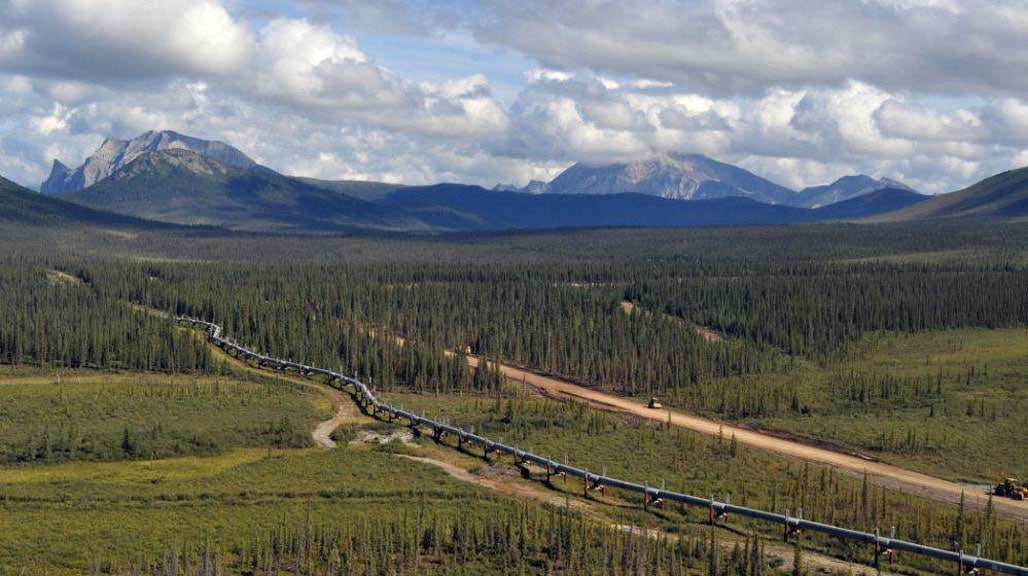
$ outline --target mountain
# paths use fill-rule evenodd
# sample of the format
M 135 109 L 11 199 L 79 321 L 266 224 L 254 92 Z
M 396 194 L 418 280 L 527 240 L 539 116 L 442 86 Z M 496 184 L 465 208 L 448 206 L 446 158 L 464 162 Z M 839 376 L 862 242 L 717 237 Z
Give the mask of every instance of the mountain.
M 905 188 L 882 188 L 860 196 L 812 210 L 818 219 L 858 219 L 893 212 L 919 203 L 927 200 L 931 197 L 917 193 Z
M 88 224 L 108 226 L 123 225 L 154 227 L 161 227 L 156 223 L 143 221 L 137 218 L 96 210 L 59 199 L 40 194 L 0 177 L 0 221 L 12 222 L 33 225 L 57 225 Z
M 87 188 L 60 196 L 81 205 L 161 221 L 190 225 L 203 224 L 243 230 L 309 232 L 344 230 L 356 227 L 376 229 L 422 229 L 420 222 L 392 209 L 311 185 L 260 166 L 246 168 L 226 164 L 216 159 L 185 149 L 173 147 L 140 155 L 105 179 Z
M 962 190 L 936 196 L 912 206 L 885 215 L 878 219 L 882 221 L 897 221 L 919 219 L 968 217 L 1015 219 L 1020 218 L 1028 218 L 1028 166 L 995 175 Z
M 808 208 L 817 208 L 860 197 L 875 191 L 885 189 L 903 189 L 913 192 L 917 191 L 901 183 L 887 178 L 875 179 L 869 176 L 861 174 L 859 175 L 845 176 L 830 184 L 805 188 L 798 193 L 790 203 L 791 205 Z
M 125 141 L 112 138 L 105 140 L 98 150 L 79 167 L 72 170 L 58 160 L 54 160 L 50 176 L 41 184 L 40 191 L 49 194 L 75 191 L 86 188 L 108 177 L 143 154 L 159 151 L 180 149 L 187 150 L 218 161 L 226 165 L 241 168 L 254 168 L 257 164 L 243 153 L 230 145 L 217 141 L 209 141 L 186 136 L 170 131 L 149 131 L 131 140 Z
M 788 204 L 797 193 L 789 189 L 762 178 L 738 167 L 722 163 L 702 155 L 657 153 L 648 158 L 630 163 L 599 165 L 576 163 L 544 187 L 535 184 L 535 189 L 553 194 L 600 194 L 639 193 L 671 199 L 686 200 L 712 199 L 739 196 L 770 204 Z
M 449 184 L 406 188 L 391 193 L 383 202 L 398 208 L 437 228 L 456 230 L 483 230 L 606 227 L 685 227 L 727 225 L 781 224 L 811 221 L 814 215 L 809 210 L 764 204 L 742 197 L 687 201 L 676 200 L 635 193 L 620 193 L 597 195 L 565 194 L 531 194 L 487 189 L 476 186 Z

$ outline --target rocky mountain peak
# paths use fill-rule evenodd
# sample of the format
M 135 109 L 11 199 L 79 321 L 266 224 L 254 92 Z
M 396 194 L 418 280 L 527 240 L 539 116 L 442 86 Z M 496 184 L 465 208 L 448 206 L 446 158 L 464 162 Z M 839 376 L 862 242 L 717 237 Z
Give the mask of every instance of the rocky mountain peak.
M 175 149 L 188 150 L 205 157 L 212 158 L 228 166 L 250 168 L 257 165 L 254 161 L 235 148 L 222 142 L 204 140 L 165 130 L 166 131 L 148 131 L 130 140 L 121 140 L 112 137 L 105 139 L 97 151 L 80 166 L 73 170 L 56 160 L 49 176 L 39 190 L 44 193 L 64 193 L 84 189 L 110 176 L 116 171 L 146 153 Z
M 738 167 L 722 163 L 698 154 L 679 154 L 654 149 L 648 156 L 633 162 L 602 165 L 583 163 L 573 165 L 544 187 L 548 193 L 579 194 L 642 193 L 666 198 L 687 200 L 710 199 L 738 196 L 772 204 L 787 204 L 795 194 L 792 190 L 769 181 Z

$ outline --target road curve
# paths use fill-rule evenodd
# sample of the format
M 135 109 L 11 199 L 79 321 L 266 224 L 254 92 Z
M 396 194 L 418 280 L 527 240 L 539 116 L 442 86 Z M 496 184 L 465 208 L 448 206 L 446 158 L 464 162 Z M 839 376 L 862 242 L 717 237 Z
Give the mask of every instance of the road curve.
M 806 444 L 796 441 L 673 410 L 652 410 L 633 400 L 586 387 L 558 378 L 501 363 L 500 368 L 509 380 L 527 385 L 549 396 L 560 398 L 573 398 L 599 409 L 633 415 L 645 419 L 663 422 L 694 431 L 712 435 L 722 433 L 727 437 L 733 435 L 739 443 L 809 462 L 830 466 L 849 475 L 860 477 L 866 473 L 873 483 L 907 493 L 950 503 L 958 503 L 962 492 L 966 493 L 966 504 L 972 508 L 985 506 L 987 496 L 970 486 L 941 479 L 885 463 Z M 1003 498 L 994 498 L 993 503 L 996 512 L 1002 516 L 1028 520 L 1028 501 L 1018 502 Z M 480 357 L 468 355 L 468 363 L 474 367 L 482 361 Z

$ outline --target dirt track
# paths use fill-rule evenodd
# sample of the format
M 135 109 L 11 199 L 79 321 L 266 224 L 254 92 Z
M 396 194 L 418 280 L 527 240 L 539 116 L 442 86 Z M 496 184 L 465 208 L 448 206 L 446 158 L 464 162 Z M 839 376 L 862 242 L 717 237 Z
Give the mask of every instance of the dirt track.
M 320 423 L 312 433 L 312 437 L 319 446 L 325 448 L 333 448 L 337 445 L 331 437 L 332 433 L 341 425 L 356 418 L 356 407 L 352 400 L 344 393 L 327 385 L 318 387 L 326 396 L 330 398 L 337 411 L 333 418 Z
M 337 445 L 330 436 L 340 425 L 358 418 L 356 407 L 350 397 L 342 391 L 326 385 L 321 385 L 303 378 L 282 374 L 277 374 L 279 379 L 317 391 L 325 395 L 331 402 L 336 411 L 332 418 L 318 424 L 310 435 L 320 448 L 333 448 Z M 250 372 L 267 375 L 268 371 L 255 368 L 243 361 L 228 354 L 216 346 L 210 345 L 211 352 L 219 359 L 230 363 L 237 367 Z
M 501 369 L 509 380 L 527 385 L 550 397 L 559 398 L 571 398 L 585 402 L 594 408 L 631 415 L 660 422 L 669 422 L 673 425 L 714 436 L 722 432 L 727 438 L 734 434 L 739 443 L 806 461 L 830 466 L 849 475 L 860 477 L 866 472 L 873 483 L 893 489 L 945 502 L 958 503 L 962 492 L 966 492 L 966 502 L 970 508 L 984 506 L 988 496 L 973 487 L 944 480 L 884 463 L 834 451 L 672 410 L 652 410 L 635 401 L 578 385 L 561 379 L 502 364 Z M 995 498 L 993 502 L 996 512 L 1004 516 L 1028 520 L 1028 501 L 1018 502 L 1003 498 Z M 468 356 L 469 365 L 478 366 L 480 357 Z

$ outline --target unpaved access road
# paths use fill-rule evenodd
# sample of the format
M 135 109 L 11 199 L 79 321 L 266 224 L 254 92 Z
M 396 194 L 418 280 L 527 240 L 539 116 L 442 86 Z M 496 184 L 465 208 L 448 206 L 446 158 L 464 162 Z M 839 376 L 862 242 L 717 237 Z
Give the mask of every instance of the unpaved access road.
M 966 504 L 972 508 L 985 506 L 987 497 L 979 488 L 941 479 L 856 455 L 843 453 L 673 410 L 658 410 L 650 409 L 634 400 L 606 393 L 561 379 L 501 363 L 501 370 L 509 380 L 527 385 L 546 396 L 559 399 L 569 398 L 585 402 L 593 408 L 630 415 L 654 421 L 669 422 L 673 425 L 711 435 L 724 434 L 727 438 L 733 435 L 739 443 L 809 462 L 830 466 L 844 473 L 858 477 L 866 473 L 870 481 L 882 486 L 931 499 L 957 504 L 962 492 L 966 493 Z M 993 505 L 998 514 L 1028 521 L 1028 501 L 1018 502 L 1004 498 L 994 498 Z M 482 358 L 468 355 L 469 365 L 477 366 Z
M 321 448 L 336 448 L 336 443 L 331 437 L 333 432 L 341 425 L 356 419 L 356 406 L 348 395 L 328 385 L 317 387 L 332 401 L 337 413 L 330 419 L 319 423 L 312 433 L 312 437 Z

